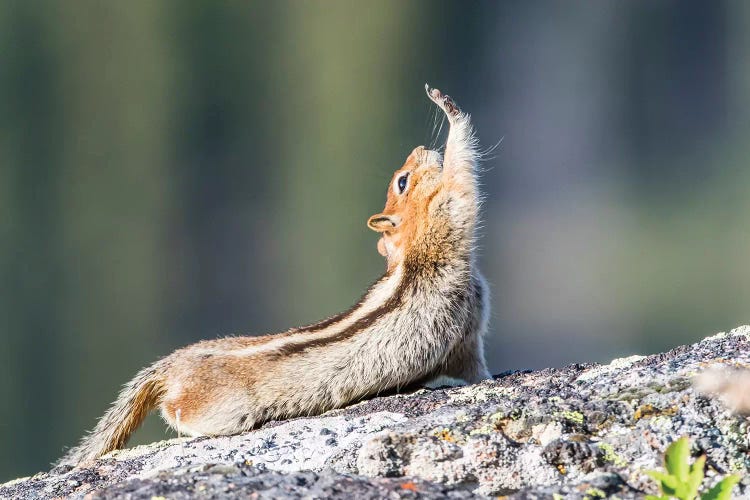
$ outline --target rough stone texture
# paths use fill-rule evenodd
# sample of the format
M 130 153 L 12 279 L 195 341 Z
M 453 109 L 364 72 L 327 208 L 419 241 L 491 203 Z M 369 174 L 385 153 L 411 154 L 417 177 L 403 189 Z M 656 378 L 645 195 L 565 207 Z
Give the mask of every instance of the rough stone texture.
M 730 413 L 720 402 L 695 393 L 690 379 L 705 368 L 720 365 L 750 369 L 750 327 L 744 327 L 654 356 L 618 359 L 607 365 L 572 365 L 562 369 L 505 373 L 481 384 L 378 398 L 320 416 L 273 423 L 241 436 L 172 440 L 115 452 L 89 466 L 75 469 L 60 468 L 0 486 L 1 498 L 89 497 L 94 498 L 241 498 L 462 498 L 507 495 L 514 499 L 551 498 L 555 493 L 567 498 L 640 498 L 646 493 L 655 493 L 653 483 L 642 471 L 659 467 L 665 447 L 683 434 L 692 438 L 694 454 L 707 453 L 709 482 L 728 472 L 738 472 L 746 476 L 735 491 L 735 498 L 750 498 L 750 437 L 748 433 L 750 419 Z

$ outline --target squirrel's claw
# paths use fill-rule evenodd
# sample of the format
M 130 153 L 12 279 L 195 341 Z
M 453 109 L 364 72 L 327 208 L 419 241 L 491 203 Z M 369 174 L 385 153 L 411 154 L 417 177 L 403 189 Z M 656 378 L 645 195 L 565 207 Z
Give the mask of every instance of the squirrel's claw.
M 461 115 L 461 110 L 449 96 L 444 94 L 438 89 L 434 88 L 430 88 L 428 84 L 425 84 L 425 89 L 429 98 L 444 111 L 448 118 L 452 121 Z

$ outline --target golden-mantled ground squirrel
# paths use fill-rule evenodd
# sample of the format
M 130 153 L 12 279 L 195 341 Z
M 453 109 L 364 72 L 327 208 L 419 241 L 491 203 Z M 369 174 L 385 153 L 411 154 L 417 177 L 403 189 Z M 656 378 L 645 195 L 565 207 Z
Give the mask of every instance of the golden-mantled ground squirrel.
M 437 152 L 417 146 L 390 182 L 384 211 L 369 218 L 368 226 L 382 235 L 376 247 L 387 260 L 387 271 L 350 310 L 309 326 L 260 337 L 232 337 L 205 341 L 180 349 L 139 372 L 123 389 L 116 401 L 87 436 L 58 463 L 73 465 L 88 461 L 125 445 L 129 437 L 150 411 L 158 406 L 169 425 L 187 435 L 230 435 L 250 430 L 267 421 L 318 414 L 382 392 L 445 376 L 473 383 L 489 377 L 484 358 L 483 339 L 489 316 L 489 290 L 477 266 L 475 251 L 479 198 L 477 175 L 477 142 L 469 119 L 448 96 L 426 86 L 428 96 L 445 114 L 450 124 L 444 158 Z

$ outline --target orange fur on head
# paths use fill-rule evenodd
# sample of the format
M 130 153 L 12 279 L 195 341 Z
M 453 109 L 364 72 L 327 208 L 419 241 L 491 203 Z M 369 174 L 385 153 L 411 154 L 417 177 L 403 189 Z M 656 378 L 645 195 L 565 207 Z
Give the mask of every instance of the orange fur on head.
M 368 227 L 383 234 L 377 245 L 379 253 L 387 258 L 388 269 L 393 269 L 403 260 L 408 251 L 407 245 L 417 240 L 418 233 L 425 229 L 425 223 L 428 219 L 429 205 L 431 201 L 441 188 L 440 178 L 442 169 L 439 154 L 419 146 L 413 150 L 401 168 L 394 173 L 387 192 L 387 200 L 383 211 L 370 217 Z M 399 180 L 406 174 L 405 189 L 400 193 Z

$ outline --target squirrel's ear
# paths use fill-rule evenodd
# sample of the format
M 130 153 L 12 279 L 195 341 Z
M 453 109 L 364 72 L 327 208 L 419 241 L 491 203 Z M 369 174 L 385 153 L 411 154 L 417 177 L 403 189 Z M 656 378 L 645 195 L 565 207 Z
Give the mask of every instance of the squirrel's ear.
M 373 230 L 377 232 L 383 232 L 392 230 L 397 227 L 400 221 L 400 217 L 393 215 L 388 215 L 381 213 L 370 217 L 367 223 L 368 227 Z

